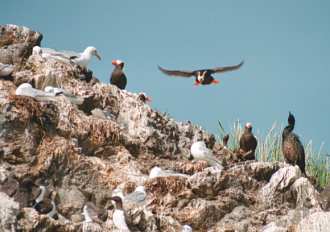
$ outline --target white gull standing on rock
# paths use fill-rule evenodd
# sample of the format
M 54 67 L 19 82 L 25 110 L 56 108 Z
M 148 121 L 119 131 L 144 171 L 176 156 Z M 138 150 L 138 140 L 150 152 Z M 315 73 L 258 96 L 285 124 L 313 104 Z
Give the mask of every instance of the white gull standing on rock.
M 125 213 L 123 209 L 123 206 L 122 199 L 119 197 L 116 196 L 111 198 L 115 203 L 115 210 L 113 214 L 113 222 L 117 229 L 122 232 L 130 232 L 130 230 L 127 225 L 125 217 Z
M 97 51 L 95 47 L 88 47 L 83 51 L 85 52 L 78 54 L 80 55 L 75 56 L 71 56 L 70 58 L 71 60 L 82 68 L 87 69 L 87 67 L 93 55 L 97 57 L 100 61 L 101 59 L 101 58 Z
M 0 63 L 0 77 L 4 77 L 8 76 L 12 73 L 14 69 L 14 65 L 8 64 L 6 64 Z
M 95 47 L 88 47 L 81 53 L 79 53 L 71 51 L 57 51 L 53 49 L 49 48 L 42 48 L 38 46 L 34 46 L 32 54 L 35 55 L 39 55 L 43 58 L 46 59 L 51 58 L 64 62 L 68 63 L 72 62 L 78 65 L 82 68 L 87 69 L 87 67 L 92 57 L 92 56 L 96 56 L 100 61 L 102 59 L 101 58 L 97 51 Z

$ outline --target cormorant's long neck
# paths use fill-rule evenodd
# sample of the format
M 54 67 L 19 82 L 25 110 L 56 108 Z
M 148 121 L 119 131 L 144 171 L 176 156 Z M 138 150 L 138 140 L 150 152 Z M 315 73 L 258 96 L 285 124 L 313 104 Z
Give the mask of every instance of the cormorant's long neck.
M 284 138 L 290 133 L 292 132 L 294 128 L 294 124 L 289 124 L 289 125 L 285 127 L 283 131 L 282 136 Z

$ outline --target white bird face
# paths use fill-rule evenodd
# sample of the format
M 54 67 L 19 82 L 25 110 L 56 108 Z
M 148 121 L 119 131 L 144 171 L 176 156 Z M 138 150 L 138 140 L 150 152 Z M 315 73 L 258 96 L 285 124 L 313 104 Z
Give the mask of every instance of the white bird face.
M 101 58 L 97 51 L 98 50 L 94 47 L 87 47 L 85 50 L 85 52 L 89 53 L 88 54 L 96 56 L 100 61 L 101 59 Z

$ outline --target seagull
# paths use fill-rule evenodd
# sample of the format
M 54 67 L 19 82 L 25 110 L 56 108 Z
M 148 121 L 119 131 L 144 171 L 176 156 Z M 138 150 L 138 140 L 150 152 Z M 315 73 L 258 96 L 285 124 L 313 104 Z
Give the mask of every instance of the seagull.
M 70 59 L 79 66 L 84 69 L 87 69 L 87 67 L 93 55 L 97 57 L 100 61 L 101 59 L 101 58 L 97 51 L 98 50 L 94 47 L 90 47 L 92 46 L 85 48 L 84 52 L 77 55 L 71 56 Z
M 46 86 L 44 89 L 45 92 L 53 94 L 55 96 L 61 95 L 61 94 L 65 95 L 69 95 L 72 96 L 71 94 L 64 90 L 64 89 L 51 86 Z
M 6 64 L 0 63 L 0 77 L 5 77 L 9 76 L 12 73 L 14 69 L 14 65 L 8 64 Z
M 240 147 L 239 151 L 241 158 L 243 158 L 245 160 L 254 160 L 255 158 L 255 152 L 257 145 L 257 140 L 253 134 L 252 131 L 252 124 L 248 122 L 245 125 L 244 131 L 240 139 L 239 144 L 240 142 Z
M 96 208 L 93 203 L 89 202 L 87 202 L 84 206 L 82 215 L 83 215 L 85 220 L 84 220 L 83 224 L 82 229 L 83 232 L 102 232 L 103 230 L 100 224 L 102 223 L 98 218 L 98 213 Z
M 87 69 L 87 67 L 92 57 L 92 56 L 96 56 L 100 61 L 102 59 L 101 58 L 97 51 L 95 47 L 87 47 L 82 53 L 78 53 L 71 51 L 57 51 L 53 49 L 47 48 L 42 48 L 38 46 L 34 46 L 33 49 L 32 54 L 34 55 L 38 55 L 45 59 L 52 58 L 66 63 L 70 63 L 72 62 L 76 64 L 80 67 L 84 69 Z
M 129 194 L 124 197 L 124 202 L 129 202 L 141 204 L 142 203 L 145 201 L 147 195 L 145 190 L 144 186 L 137 186 L 134 192 L 133 192 Z
M 82 97 L 78 96 L 76 96 L 72 94 L 68 91 L 64 90 L 64 89 L 51 86 L 46 86 L 44 89 L 45 92 L 53 96 L 56 96 L 63 95 L 69 99 L 73 104 L 80 105 L 83 103 L 84 99 Z
M 182 231 L 180 232 L 192 232 L 192 228 L 188 225 L 185 225 L 182 227 Z
M 167 75 L 172 76 L 186 77 L 187 78 L 194 76 L 195 78 L 195 84 L 196 86 L 201 85 L 218 84 L 220 82 L 219 80 L 215 80 L 212 74 L 219 73 L 236 70 L 240 68 L 243 65 L 244 61 L 243 61 L 237 65 L 232 66 L 218 67 L 211 69 L 203 69 L 191 71 L 170 70 L 165 69 L 159 66 L 158 67 L 160 71 Z
M 119 197 L 116 196 L 111 198 L 115 203 L 115 210 L 113 214 L 113 222 L 117 229 L 118 229 L 122 232 L 130 232 L 130 230 L 127 225 L 125 217 L 125 212 L 124 214 L 122 199 Z
M 222 170 L 222 166 L 221 162 L 214 157 L 212 151 L 206 147 L 206 145 L 204 141 L 198 141 L 193 143 L 190 150 L 191 152 L 192 157 L 196 160 L 202 160 L 207 161 L 210 166 L 216 166 L 221 168 Z
M 178 173 L 175 172 L 171 170 L 162 170 L 160 167 L 156 166 L 152 168 L 149 174 L 149 178 L 151 178 L 149 179 L 157 177 L 172 176 L 178 176 L 188 178 L 189 176 L 189 175 Z
M 19 85 L 16 90 L 15 93 L 17 95 L 27 96 L 34 97 L 53 97 L 56 95 L 53 93 L 48 93 L 44 91 L 37 89 L 33 88 L 31 84 L 27 83 L 22 83 L 24 84 Z
M 123 71 L 124 66 L 124 62 L 120 60 L 113 60 L 112 63 L 115 67 L 112 73 L 111 74 L 110 80 L 110 84 L 115 85 L 119 88 L 121 89 L 125 89 L 127 83 L 127 79 L 126 76 Z
M 124 197 L 123 191 L 119 188 L 118 187 L 114 190 L 112 192 L 112 197 L 114 197 L 116 196 L 121 198 L 124 203 L 135 203 L 139 204 L 143 203 L 146 198 L 147 194 L 146 194 L 144 186 L 137 186 L 133 192 L 125 196 Z M 115 204 L 115 202 L 112 203 Z

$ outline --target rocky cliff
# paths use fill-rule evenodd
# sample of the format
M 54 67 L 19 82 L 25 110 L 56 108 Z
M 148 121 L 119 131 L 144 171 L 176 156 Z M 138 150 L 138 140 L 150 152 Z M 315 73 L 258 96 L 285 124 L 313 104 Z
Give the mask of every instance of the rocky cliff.
M 189 122 L 177 122 L 168 116 L 154 110 L 140 98 L 139 94 L 123 91 L 112 85 L 100 83 L 91 71 L 84 70 L 68 60 L 32 52 L 34 46 L 40 45 L 42 35 L 27 28 L 13 25 L 0 26 L 0 63 L 15 65 L 11 75 L 0 78 L 0 231 L 81 231 L 83 226 L 82 210 L 86 202 L 93 202 L 95 206 L 106 211 L 107 215 L 104 219 L 98 222 L 103 231 L 116 231 L 112 221 L 113 208 L 111 198 L 114 189 L 121 187 L 125 194 L 132 192 L 136 186 L 143 185 L 147 193 L 145 203 L 141 205 L 123 203 L 128 225 L 132 231 L 181 231 L 183 225 L 190 225 L 194 231 L 329 231 L 330 214 L 321 210 L 319 199 L 319 195 L 313 186 L 301 173 L 297 166 L 289 166 L 283 163 L 269 163 L 253 161 L 245 162 L 236 162 L 231 160 L 227 150 L 215 141 L 215 137 Z M 59 216 L 57 220 L 36 211 L 31 204 L 31 193 L 25 187 L 26 179 L 36 183 L 40 180 L 47 182 L 47 188 L 52 191 Z M 224 169 L 220 171 L 211 170 L 205 162 L 188 160 L 191 145 L 195 136 L 200 136 L 219 159 L 224 162 Z M 37 89 L 42 89 L 46 86 L 60 87 L 71 93 L 72 97 L 61 95 L 42 98 L 15 95 L 16 88 L 23 83 L 29 83 Z M 149 172 L 155 165 L 184 175 L 168 175 L 149 178 Z M 72 98 L 79 98 L 78 105 Z

